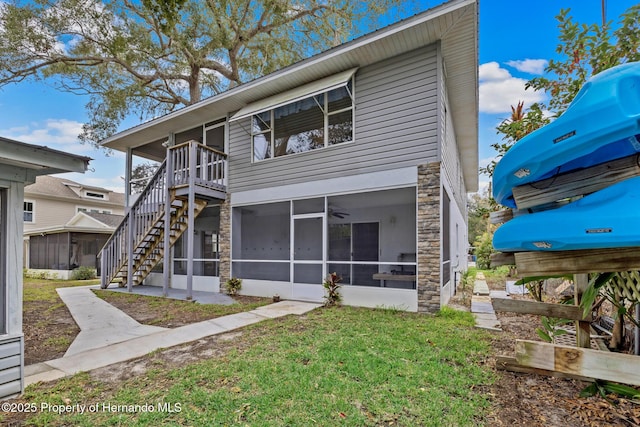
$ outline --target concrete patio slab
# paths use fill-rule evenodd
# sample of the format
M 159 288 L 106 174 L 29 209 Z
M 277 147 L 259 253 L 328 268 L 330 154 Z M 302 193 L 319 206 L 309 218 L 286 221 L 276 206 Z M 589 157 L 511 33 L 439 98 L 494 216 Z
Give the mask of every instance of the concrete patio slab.
M 282 301 L 280 302 L 260 307 L 251 311 L 252 313 L 271 318 L 281 317 L 290 314 L 301 315 L 313 310 L 321 306 L 321 304 L 301 302 L 297 301 Z
M 192 291 L 192 301 L 201 304 L 211 304 L 230 305 L 235 303 L 234 299 L 228 295 L 217 292 Z M 159 286 L 144 286 L 140 285 L 132 288 L 132 293 L 142 295 L 163 297 L 163 288 Z M 180 300 L 187 300 L 187 291 L 183 289 L 176 289 L 172 288 L 168 290 L 166 298 Z M 122 293 L 129 293 L 127 288 L 110 287 L 105 290 Z

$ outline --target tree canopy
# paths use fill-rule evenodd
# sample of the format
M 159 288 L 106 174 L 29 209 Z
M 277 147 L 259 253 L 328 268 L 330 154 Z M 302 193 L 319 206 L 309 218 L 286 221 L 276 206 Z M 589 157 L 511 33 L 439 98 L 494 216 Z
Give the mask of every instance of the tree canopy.
M 6 3 L 0 1 L 0 86 L 32 79 L 49 81 L 60 90 L 88 96 L 88 122 L 83 126 L 82 141 L 95 144 L 116 131 L 120 122 L 131 113 L 143 120 L 158 116 L 274 71 L 312 54 L 344 42 L 356 32 L 356 23 L 377 22 L 377 17 L 400 2 L 396 0 L 372 0 L 365 3 L 346 0 L 201 0 L 197 1 L 175 0 L 16 0 Z

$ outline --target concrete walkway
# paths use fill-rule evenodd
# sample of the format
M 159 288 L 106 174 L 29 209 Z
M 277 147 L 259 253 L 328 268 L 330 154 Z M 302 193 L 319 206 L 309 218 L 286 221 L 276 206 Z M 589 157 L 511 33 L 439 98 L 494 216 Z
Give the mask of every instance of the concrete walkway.
M 170 347 L 226 332 L 268 319 L 286 316 L 290 314 L 301 315 L 321 306 L 317 304 L 294 301 L 283 301 L 248 311 L 171 329 L 142 325 L 124 313 L 99 298 L 90 290 L 91 286 L 78 288 L 62 288 L 57 290 L 81 329 L 80 333 L 63 357 L 25 367 L 25 386 L 41 381 L 49 381 L 143 356 L 157 349 Z
M 491 294 L 495 291 L 490 291 L 486 282 L 484 274 L 482 272 L 478 272 L 475 279 L 473 294 L 471 300 L 471 311 L 476 319 L 476 327 L 493 331 L 501 331 L 501 325 L 495 314 L 491 301 Z

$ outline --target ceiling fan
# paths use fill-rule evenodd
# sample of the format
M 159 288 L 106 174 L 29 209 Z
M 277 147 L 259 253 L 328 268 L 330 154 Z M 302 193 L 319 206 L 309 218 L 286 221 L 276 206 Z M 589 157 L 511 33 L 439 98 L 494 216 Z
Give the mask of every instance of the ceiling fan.
M 346 217 L 344 216 L 349 216 L 350 214 L 346 212 L 342 212 L 344 211 L 341 209 L 337 210 L 333 208 L 329 207 L 329 215 L 337 218 L 342 219 Z

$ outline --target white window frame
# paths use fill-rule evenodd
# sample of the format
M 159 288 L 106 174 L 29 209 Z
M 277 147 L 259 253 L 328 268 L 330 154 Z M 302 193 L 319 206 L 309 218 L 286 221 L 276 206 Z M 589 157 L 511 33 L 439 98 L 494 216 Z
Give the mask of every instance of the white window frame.
M 87 198 L 98 200 L 106 201 L 110 200 L 107 194 L 98 192 L 96 191 L 89 191 L 85 190 L 83 195 Z
M 113 214 L 113 211 L 110 209 L 104 209 L 95 207 L 81 206 L 76 206 L 76 213 L 83 212 L 85 213 L 90 212 L 97 211 L 93 213 Z
M 323 130 L 324 146 L 320 150 L 335 146 L 352 143 L 355 141 L 355 104 L 356 104 L 354 87 L 355 87 L 354 77 L 352 76 L 344 86 L 340 86 L 336 88 L 330 88 L 323 92 L 314 94 L 309 94 L 309 96 L 297 99 L 285 104 L 276 106 L 268 110 L 259 112 L 251 116 L 251 163 L 257 163 L 278 158 L 274 156 L 275 150 L 275 109 L 298 102 L 312 97 L 323 113 Z M 347 111 L 351 111 L 352 135 L 351 141 L 345 141 L 338 144 L 330 144 L 329 137 L 329 127 L 330 117 Z M 344 87 L 352 101 L 351 106 L 333 111 L 329 111 L 329 92 L 342 88 Z M 255 137 L 259 135 L 265 135 L 269 134 L 269 156 L 262 159 L 256 159 L 255 154 Z M 253 124 L 254 117 L 259 120 L 259 115 L 266 112 L 269 112 L 269 128 L 261 131 L 255 131 Z M 316 150 L 311 150 L 288 154 L 279 157 L 284 157 L 296 154 L 308 153 Z M 324 98 L 321 106 L 316 99 L 320 96 Z M 351 88 L 348 87 L 351 82 Z
M 36 215 L 35 211 L 36 203 L 34 200 L 31 200 L 25 199 L 23 203 L 23 216 L 24 223 L 27 223 L 32 224 L 36 222 Z M 24 214 L 29 211 L 24 208 L 26 203 L 31 203 L 31 219 L 32 220 L 28 221 L 24 218 Z

